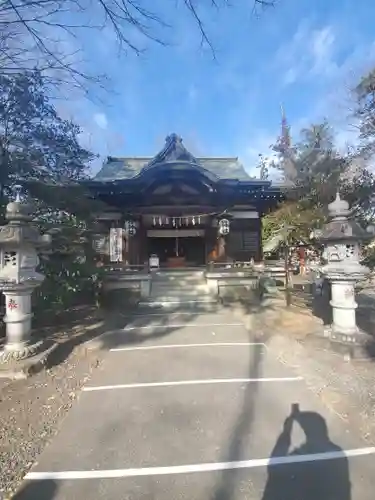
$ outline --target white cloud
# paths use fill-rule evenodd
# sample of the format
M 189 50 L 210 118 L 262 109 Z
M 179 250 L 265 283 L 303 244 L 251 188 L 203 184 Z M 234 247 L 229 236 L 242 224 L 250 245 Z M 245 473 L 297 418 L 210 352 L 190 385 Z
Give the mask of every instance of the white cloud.
M 198 90 L 197 86 L 193 83 L 188 87 L 187 92 L 188 101 L 191 105 L 195 104 L 198 97 Z
M 94 116 L 94 120 L 97 125 L 102 129 L 107 129 L 108 123 L 108 121 L 106 115 L 103 113 L 95 113 Z
M 335 54 L 335 45 L 336 37 L 332 26 L 325 26 L 325 27 L 313 31 L 310 46 L 310 51 L 312 62 L 312 67 L 311 72 L 318 74 L 322 74 L 329 73 L 333 66 L 336 67 L 334 62 Z
M 275 62 L 275 66 L 281 75 L 281 79 L 284 85 L 290 85 L 295 83 L 299 80 L 309 79 L 312 75 L 317 76 L 325 76 L 330 74 L 335 68 L 336 42 L 337 40 L 334 27 L 330 25 L 326 25 L 315 29 L 307 20 L 301 22 L 291 40 L 281 46 L 276 55 Z

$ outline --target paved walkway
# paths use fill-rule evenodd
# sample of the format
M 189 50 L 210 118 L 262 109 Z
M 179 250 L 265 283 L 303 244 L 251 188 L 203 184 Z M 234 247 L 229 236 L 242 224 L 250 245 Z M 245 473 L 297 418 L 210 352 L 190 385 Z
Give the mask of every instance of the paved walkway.
M 350 429 L 335 415 L 331 414 L 308 388 L 304 380 L 277 359 L 277 353 L 271 352 L 232 315 L 225 313 L 152 314 L 148 316 L 135 316 L 126 328 L 112 338 L 107 359 L 85 386 L 79 399 L 65 420 L 59 433 L 27 476 L 22 490 L 15 498 L 19 500 L 210 500 L 373 500 L 375 483 L 373 472 L 375 449 L 360 439 L 356 429 Z

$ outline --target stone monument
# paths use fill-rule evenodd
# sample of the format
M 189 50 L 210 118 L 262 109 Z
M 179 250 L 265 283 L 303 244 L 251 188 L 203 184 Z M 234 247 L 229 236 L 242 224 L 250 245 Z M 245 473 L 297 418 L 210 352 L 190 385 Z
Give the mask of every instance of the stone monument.
M 319 234 L 319 239 L 325 246 L 323 256 L 326 262 L 322 269 L 323 276 L 330 282 L 331 290 L 332 324 L 325 331 L 325 336 L 329 338 L 332 343 L 344 348 L 347 354 L 351 355 L 354 348 L 361 345 L 366 336 L 361 333 L 356 323 L 356 312 L 357 304 L 355 300 L 355 285 L 369 273 L 369 269 L 360 264 L 361 257 L 359 244 L 369 238 L 369 234 L 356 222 L 350 218 L 352 213 L 347 202 L 341 199 L 338 192 L 335 200 L 328 207 L 330 220 Z
M 32 224 L 32 208 L 29 204 L 21 202 L 19 192 L 15 201 L 8 204 L 6 208 L 6 217 L 8 224 L 0 227 L 0 289 L 5 297 L 6 307 L 4 321 L 6 328 L 6 340 L 3 349 L 0 353 L 0 363 L 23 360 L 36 353 L 41 346 L 41 342 L 33 343 L 31 336 L 31 322 L 32 318 L 31 303 L 31 296 L 34 289 L 42 283 L 44 276 L 36 270 L 39 263 L 37 251 L 51 243 L 51 235 L 41 235 L 37 227 Z

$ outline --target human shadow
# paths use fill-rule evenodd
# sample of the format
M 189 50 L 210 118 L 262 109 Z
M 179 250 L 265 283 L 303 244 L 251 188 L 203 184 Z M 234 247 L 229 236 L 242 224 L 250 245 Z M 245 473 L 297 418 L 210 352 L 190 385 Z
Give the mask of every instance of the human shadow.
M 283 429 L 278 438 L 272 452 L 268 468 L 268 477 L 262 500 L 351 500 L 351 487 L 348 462 L 341 448 L 332 442 L 329 437 L 326 421 L 319 413 L 307 411 L 299 411 L 298 405 L 293 405 L 290 415 L 285 419 Z M 299 424 L 305 435 L 305 443 L 291 451 L 291 433 L 294 423 Z
M 49 480 L 37 481 L 32 481 L 24 483 L 21 487 L 12 498 L 12 500 L 54 500 L 58 488 L 57 483 L 53 480 L 47 479 Z

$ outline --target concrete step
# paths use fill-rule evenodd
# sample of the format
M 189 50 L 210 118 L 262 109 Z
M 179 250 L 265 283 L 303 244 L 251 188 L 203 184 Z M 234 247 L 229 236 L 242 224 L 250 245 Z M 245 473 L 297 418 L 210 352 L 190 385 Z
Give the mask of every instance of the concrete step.
M 186 287 L 192 287 L 206 285 L 206 280 L 199 279 L 192 280 L 188 280 L 184 278 L 179 278 L 181 279 L 171 280 L 152 280 L 152 282 L 151 282 L 153 286 L 170 287 L 179 287 L 177 288 Z
M 156 297 L 151 296 L 142 300 L 141 302 L 142 304 L 169 303 L 181 304 L 182 303 L 217 303 L 217 298 L 209 295 L 199 296 L 186 295 L 186 296 L 169 295 L 160 296 Z
M 184 280 L 187 281 L 194 281 L 205 280 L 204 273 L 203 271 L 154 271 L 151 275 L 153 281 L 171 282 Z
M 174 277 L 170 279 L 166 279 L 162 278 L 152 279 L 152 283 L 154 284 L 166 286 L 174 286 L 174 285 L 178 286 L 182 285 L 187 286 L 192 286 L 196 285 L 205 284 L 206 283 L 206 279 L 201 277 L 190 278 L 182 276 L 180 277 Z
M 180 300 L 168 301 L 156 300 L 152 301 L 148 300 L 146 301 L 140 301 L 138 304 L 137 314 L 146 313 L 151 310 L 154 312 L 169 310 L 167 311 L 171 313 L 177 313 L 182 311 L 209 312 L 215 313 L 222 310 L 222 304 L 216 300 Z
M 151 285 L 151 294 L 154 295 L 196 295 L 208 293 L 208 288 L 205 282 L 203 285 L 197 286 L 190 285 L 172 286 L 155 284 L 155 283 Z
M 164 302 L 169 301 L 169 302 L 180 301 L 209 301 L 211 300 L 216 301 L 216 297 L 213 297 L 207 293 L 208 294 L 195 293 L 197 294 L 191 293 L 187 293 L 181 294 L 183 293 L 174 294 L 170 292 L 167 294 L 158 294 L 160 295 L 153 294 L 145 300 L 148 301 L 160 301 Z

